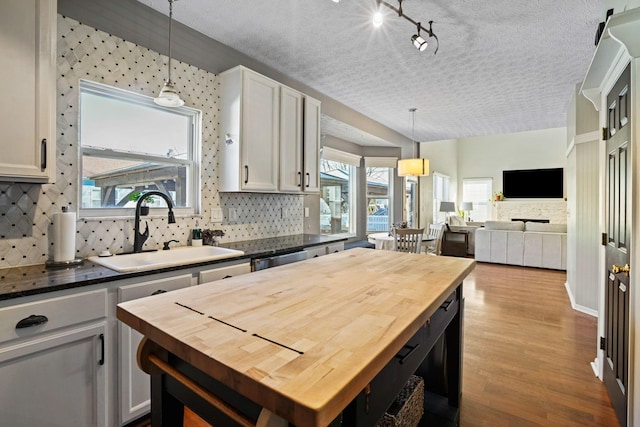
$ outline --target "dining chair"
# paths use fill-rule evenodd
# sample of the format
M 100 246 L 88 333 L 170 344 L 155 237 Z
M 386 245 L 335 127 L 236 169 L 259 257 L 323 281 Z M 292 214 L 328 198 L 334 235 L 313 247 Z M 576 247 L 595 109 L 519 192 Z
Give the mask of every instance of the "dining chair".
M 396 228 L 394 232 L 395 239 L 394 250 L 399 252 L 420 253 L 424 229 Z
M 427 238 L 429 241 L 426 247 L 426 253 L 432 255 L 440 255 L 441 251 L 441 245 L 442 239 L 444 232 L 444 224 L 440 223 L 441 224 L 430 224 L 429 227 Z

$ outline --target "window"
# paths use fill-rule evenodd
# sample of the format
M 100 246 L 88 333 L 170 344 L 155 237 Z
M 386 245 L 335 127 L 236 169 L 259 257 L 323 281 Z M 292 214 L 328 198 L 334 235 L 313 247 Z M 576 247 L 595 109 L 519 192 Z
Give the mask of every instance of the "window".
M 391 218 L 391 200 L 389 188 L 390 176 L 393 169 L 386 167 L 366 167 L 367 197 L 367 231 L 388 231 L 390 226 Z
M 408 228 L 416 228 L 418 223 L 418 185 L 418 181 L 417 177 L 407 176 L 404 180 L 404 205 L 403 209 Z
M 434 173 L 433 180 L 433 223 L 440 223 L 445 222 L 446 216 L 446 212 L 439 212 L 440 202 L 445 201 L 450 201 L 449 190 L 449 177 L 438 173 Z
M 463 178 L 463 201 L 469 202 L 473 202 L 473 210 L 469 212 L 469 218 L 467 221 L 483 222 L 491 219 L 491 205 L 490 201 L 492 193 L 492 178 Z
M 200 111 L 187 107 L 167 108 L 156 105 L 152 98 L 112 87 L 80 80 L 80 93 L 81 201 L 82 214 L 86 216 L 131 215 L 131 211 L 127 209 L 135 206 L 137 197 L 146 191 L 157 190 L 169 195 L 178 211 L 184 213 L 197 213 L 199 208 Z M 149 207 L 167 206 L 162 198 L 147 200 Z
M 326 234 L 355 234 L 355 203 L 356 199 L 355 195 L 356 169 L 360 162 L 360 156 L 350 154 L 323 147 L 320 168 L 320 232 Z

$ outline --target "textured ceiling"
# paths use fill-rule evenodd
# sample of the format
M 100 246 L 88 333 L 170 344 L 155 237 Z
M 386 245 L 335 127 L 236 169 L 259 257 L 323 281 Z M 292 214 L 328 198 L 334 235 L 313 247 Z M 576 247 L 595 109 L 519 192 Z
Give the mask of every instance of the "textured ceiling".
M 413 25 L 388 10 L 383 26 L 374 29 L 370 21 L 376 4 L 375 0 L 346 0 L 336 3 L 331 0 L 182 0 L 174 3 L 174 19 L 244 53 L 414 140 L 425 141 L 505 133 L 565 126 L 567 106 L 574 86 L 583 79 L 594 51 L 593 39 L 604 5 L 603 0 L 493 0 L 403 0 L 404 13 L 424 24 L 433 19 L 433 29 L 440 41 L 439 52 L 434 56 L 434 39 L 428 39 L 430 46 L 422 53 L 411 46 L 410 37 L 417 31 Z M 138 0 L 167 15 L 168 0 Z M 409 110 L 412 106 L 417 108 L 414 133 Z M 396 6 L 397 0 L 386 0 Z

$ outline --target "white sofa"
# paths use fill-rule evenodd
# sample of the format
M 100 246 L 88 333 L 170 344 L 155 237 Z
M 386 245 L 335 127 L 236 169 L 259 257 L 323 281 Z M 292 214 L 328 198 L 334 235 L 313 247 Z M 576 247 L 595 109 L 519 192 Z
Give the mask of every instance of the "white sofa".
M 477 229 L 475 233 L 475 259 L 478 261 L 535 267 L 562 270 L 566 270 L 566 224 L 549 224 L 533 222 L 511 221 L 487 221 L 484 228 Z

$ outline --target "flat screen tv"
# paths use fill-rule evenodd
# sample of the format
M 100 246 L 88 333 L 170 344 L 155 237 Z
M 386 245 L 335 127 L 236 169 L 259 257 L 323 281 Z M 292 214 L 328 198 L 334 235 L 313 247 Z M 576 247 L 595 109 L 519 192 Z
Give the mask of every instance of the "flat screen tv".
M 563 168 L 554 168 L 552 169 L 507 170 L 503 171 L 503 193 L 505 198 L 563 198 Z

